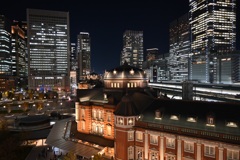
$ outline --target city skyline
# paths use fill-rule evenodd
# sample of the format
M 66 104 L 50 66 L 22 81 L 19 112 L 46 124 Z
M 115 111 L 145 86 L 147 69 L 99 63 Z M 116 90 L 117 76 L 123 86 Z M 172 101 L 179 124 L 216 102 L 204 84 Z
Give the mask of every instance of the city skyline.
M 146 53 L 146 49 L 153 48 L 158 48 L 161 54 L 169 52 L 169 27 L 171 22 L 188 12 L 189 8 L 189 1 L 186 0 L 182 1 L 174 0 L 176 1 L 166 1 L 163 6 L 157 2 L 152 1 L 134 2 L 121 1 L 109 2 L 80 2 L 80 4 L 72 3 L 55 2 L 53 1 L 46 3 L 48 1 L 34 2 L 21 2 L 20 4 L 13 6 L 8 4 L 2 5 L 0 14 L 4 15 L 11 20 L 26 21 L 26 9 L 28 8 L 61 11 L 65 11 L 69 12 L 70 18 L 70 25 L 71 43 L 76 43 L 77 39 L 77 35 L 81 32 L 89 32 L 91 36 L 92 66 L 93 72 L 102 73 L 107 69 L 111 69 L 119 65 L 121 51 L 123 42 L 122 39 L 124 31 L 129 29 L 132 30 L 143 30 L 144 54 Z M 239 20 L 238 13 L 239 8 L 237 8 L 237 48 L 239 51 Z

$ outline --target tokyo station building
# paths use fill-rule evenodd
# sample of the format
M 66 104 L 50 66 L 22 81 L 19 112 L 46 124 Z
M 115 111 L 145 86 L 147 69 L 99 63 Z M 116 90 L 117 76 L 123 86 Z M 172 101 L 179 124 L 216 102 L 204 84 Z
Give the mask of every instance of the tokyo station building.
M 104 77 L 104 87 L 100 88 L 86 89 L 78 89 L 77 93 L 78 99 L 75 105 L 75 118 L 77 129 L 76 138 L 78 139 L 78 143 L 82 143 L 99 149 L 99 154 L 106 158 L 120 160 L 239 160 L 240 154 L 240 131 L 239 126 L 240 104 L 233 103 L 219 102 L 189 101 L 170 99 L 166 97 L 159 97 L 154 90 L 148 87 L 148 80 L 144 71 L 124 63 L 123 65 L 110 70 L 106 71 Z

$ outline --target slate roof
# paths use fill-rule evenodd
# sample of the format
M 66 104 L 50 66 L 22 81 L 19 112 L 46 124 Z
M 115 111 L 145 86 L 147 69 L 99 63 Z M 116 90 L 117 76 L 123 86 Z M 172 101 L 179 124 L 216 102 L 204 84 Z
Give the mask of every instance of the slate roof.
M 118 104 L 114 113 L 115 115 L 124 116 L 136 116 L 140 114 L 140 113 L 134 102 L 132 100 L 130 95 L 128 94 L 126 94 L 126 95 L 122 97 L 122 99 Z
M 151 104 L 145 107 L 145 108 L 141 113 L 142 118 L 141 121 L 159 124 L 162 124 L 196 129 L 216 132 L 223 133 L 229 133 L 237 135 L 240 135 L 239 121 L 240 121 L 239 117 L 240 111 L 240 104 L 236 103 L 217 102 L 195 101 L 172 100 L 162 99 L 155 99 Z M 210 127 L 206 125 L 207 116 L 211 114 L 214 116 L 215 122 L 215 127 Z M 155 111 L 159 109 L 162 115 L 161 120 L 155 118 Z M 227 127 L 226 124 L 228 122 L 235 122 L 239 127 Z M 173 120 L 169 118 L 173 115 L 179 116 L 179 120 Z M 196 118 L 196 122 L 190 122 L 186 120 L 190 117 Z

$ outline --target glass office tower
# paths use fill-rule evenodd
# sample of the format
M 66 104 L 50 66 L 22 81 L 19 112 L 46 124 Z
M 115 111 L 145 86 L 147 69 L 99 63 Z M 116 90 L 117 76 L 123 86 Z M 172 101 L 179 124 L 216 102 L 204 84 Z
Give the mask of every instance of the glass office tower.
M 190 37 L 189 22 L 189 18 L 188 13 L 187 13 L 170 23 L 169 36 L 169 57 L 167 58 L 169 62 L 169 65 L 171 80 L 176 81 L 183 81 L 188 80 L 188 69 L 190 49 Z
M 227 54 L 235 50 L 236 46 L 236 0 L 189 0 L 190 10 L 190 16 L 191 40 L 191 48 L 192 60 L 190 78 L 193 79 L 199 79 L 203 82 L 209 82 L 211 83 L 216 81 L 216 61 L 214 56 Z
M 90 36 L 88 32 L 80 32 L 77 38 L 77 48 L 78 58 L 78 62 L 79 68 L 78 66 L 79 72 L 79 79 L 77 80 L 85 80 L 88 74 L 89 75 L 91 71 L 91 40 Z
M 4 15 L 0 15 L 0 75 L 1 77 L 6 76 L 11 76 L 12 74 L 11 54 L 11 35 L 10 31 L 11 27 L 11 23 Z
M 70 44 L 69 21 L 69 12 L 63 12 L 55 11 L 32 9 L 27 9 L 27 20 L 28 26 L 27 30 L 28 40 L 28 53 L 29 89 L 35 89 L 44 91 L 49 90 L 62 90 L 69 91 L 70 87 L 69 77 L 70 63 Z
M 125 61 L 130 65 L 136 67 L 141 68 L 142 70 L 142 65 L 144 60 L 143 49 L 143 31 L 126 30 L 123 35 L 123 48 L 120 60 L 120 65 L 123 65 Z

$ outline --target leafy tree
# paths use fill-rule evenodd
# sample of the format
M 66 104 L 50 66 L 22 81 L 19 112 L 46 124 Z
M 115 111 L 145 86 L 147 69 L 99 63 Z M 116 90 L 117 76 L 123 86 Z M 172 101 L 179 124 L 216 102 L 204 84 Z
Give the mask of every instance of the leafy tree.
M 101 154 L 96 154 L 95 156 L 94 154 L 93 160 L 104 160 L 104 159 Z
M 71 151 L 67 153 L 63 158 L 63 160 L 77 160 L 76 155 L 72 152 Z
M 25 113 L 27 111 L 29 104 L 28 102 L 24 102 L 22 106 L 22 109 Z
M 43 103 L 41 102 L 40 101 L 37 105 L 37 110 L 40 111 L 43 109 Z
M 19 101 L 22 101 L 23 97 L 23 94 L 21 93 L 19 93 L 18 97 Z

